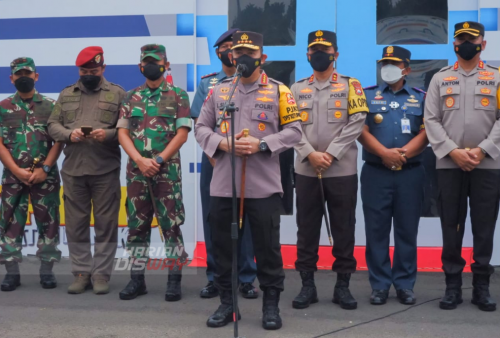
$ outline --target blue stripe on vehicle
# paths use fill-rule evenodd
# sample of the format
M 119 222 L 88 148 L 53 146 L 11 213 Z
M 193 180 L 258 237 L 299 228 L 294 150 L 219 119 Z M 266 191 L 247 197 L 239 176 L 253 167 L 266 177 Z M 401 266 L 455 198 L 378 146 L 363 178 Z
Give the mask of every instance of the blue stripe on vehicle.
M 147 24 L 143 15 L 134 15 L 132 16 L 107 16 L 85 17 L 65 17 L 43 18 L 30 18 L 0 19 L 0 39 L 8 40 L 13 39 L 40 39 L 73 38 L 108 37 L 121 37 L 150 36 Z

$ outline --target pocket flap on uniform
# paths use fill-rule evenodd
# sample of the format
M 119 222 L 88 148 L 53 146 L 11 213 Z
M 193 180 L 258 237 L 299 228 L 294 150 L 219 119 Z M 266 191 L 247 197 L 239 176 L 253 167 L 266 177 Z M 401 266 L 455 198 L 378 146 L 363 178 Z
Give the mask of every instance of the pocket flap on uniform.
M 253 109 L 252 112 L 252 120 L 255 120 L 263 122 L 271 122 L 272 120 L 273 113 L 271 112 L 261 110 L 257 109 Z
M 460 86 L 444 86 L 440 88 L 440 95 L 441 97 L 449 95 L 455 95 L 460 94 Z
M 329 99 L 327 102 L 327 108 L 330 109 L 347 109 L 347 100 L 343 99 Z
M 98 108 L 102 110 L 112 111 L 116 111 L 118 107 L 116 104 L 111 103 L 107 102 L 103 102 L 101 100 L 98 104 Z
M 21 127 L 22 125 L 23 117 L 22 115 L 17 113 L 12 113 L 14 114 L 4 114 L 2 117 L 2 122 L 3 126 L 8 127 Z
M 313 105 L 313 100 L 300 100 L 297 102 L 297 106 L 299 110 L 306 109 L 312 109 Z
M 80 105 L 80 104 L 79 100 L 78 102 L 67 102 L 62 104 L 62 110 L 65 111 L 74 111 L 78 109 Z
M 475 94 L 480 95 L 495 96 L 496 94 L 496 88 L 494 89 L 488 87 L 480 86 L 476 86 L 475 89 Z

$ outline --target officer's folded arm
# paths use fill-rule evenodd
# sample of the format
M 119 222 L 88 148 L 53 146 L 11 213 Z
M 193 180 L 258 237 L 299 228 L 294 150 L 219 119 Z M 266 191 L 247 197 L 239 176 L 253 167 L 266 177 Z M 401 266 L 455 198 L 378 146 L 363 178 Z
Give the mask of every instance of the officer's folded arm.
M 347 124 L 342 129 L 339 135 L 332 140 L 332 141 L 325 152 L 333 156 L 337 160 L 341 160 L 346 152 L 349 150 L 353 142 L 355 142 L 359 137 L 364 129 L 367 111 L 360 111 L 353 114 L 349 115 L 349 120 Z
M 282 152 L 293 147 L 301 141 L 302 135 L 302 129 L 299 121 L 294 121 L 281 126 L 284 129 L 277 133 L 263 137 L 263 140 L 267 143 L 268 147 L 271 152 L 271 157 L 278 155 Z
M 66 128 L 61 124 L 59 120 L 52 119 L 52 115 L 49 119 L 48 124 L 48 131 L 51 138 L 53 139 L 57 142 L 63 142 L 67 143 L 71 142 L 70 138 L 71 136 L 72 130 Z
M 301 139 L 298 144 L 294 146 L 294 148 L 298 154 L 301 162 L 303 163 L 309 160 L 309 155 L 316 151 L 312 146 L 307 139 L 306 135 L 303 132 Z

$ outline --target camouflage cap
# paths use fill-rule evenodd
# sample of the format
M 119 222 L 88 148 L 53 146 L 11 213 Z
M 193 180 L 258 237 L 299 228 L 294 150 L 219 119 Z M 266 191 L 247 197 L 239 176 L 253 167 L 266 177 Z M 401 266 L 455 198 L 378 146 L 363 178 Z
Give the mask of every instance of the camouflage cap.
M 10 65 L 11 70 L 11 74 L 14 74 L 19 71 L 24 69 L 32 72 L 36 72 L 36 69 L 35 64 L 33 59 L 28 57 L 21 57 L 12 61 Z
M 167 60 L 166 50 L 164 46 L 163 45 L 155 44 L 148 44 L 142 47 L 141 48 L 141 56 L 140 61 L 144 61 L 143 60 L 148 57 L 151 57 L 157 60 Z

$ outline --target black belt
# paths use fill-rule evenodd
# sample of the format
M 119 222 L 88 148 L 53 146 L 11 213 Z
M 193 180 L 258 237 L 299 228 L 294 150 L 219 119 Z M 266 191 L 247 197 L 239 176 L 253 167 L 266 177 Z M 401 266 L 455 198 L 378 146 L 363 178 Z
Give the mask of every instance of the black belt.
M 413 163 L 409 163 L 402 165 L 401 169 L 397 170 L 393 170 L 380 163 L 370 162 L 364 162 L 367 164 L 374 167 L 388 169 L 386 170 L 396 171 L 410 169 L 415 168 L 420 166 L 422 164 L 419 162 Z

